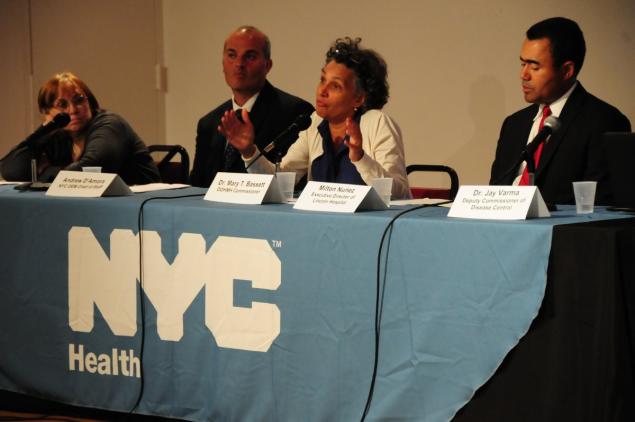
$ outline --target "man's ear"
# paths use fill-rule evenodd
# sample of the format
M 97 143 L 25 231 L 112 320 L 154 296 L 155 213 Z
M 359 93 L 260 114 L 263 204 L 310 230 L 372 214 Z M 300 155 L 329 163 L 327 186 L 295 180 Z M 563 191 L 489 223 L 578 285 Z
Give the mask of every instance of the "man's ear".
M 562 74 L 564 80 L 568 80 L 574 77 L 575 71 L 575 63 L 572 61 L 567 61 L 562 64 L 561 69 Z

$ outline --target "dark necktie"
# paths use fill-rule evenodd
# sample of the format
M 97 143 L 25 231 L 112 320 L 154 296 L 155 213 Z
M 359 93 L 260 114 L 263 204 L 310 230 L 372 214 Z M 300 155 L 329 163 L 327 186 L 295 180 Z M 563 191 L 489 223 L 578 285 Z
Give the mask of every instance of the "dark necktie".
M 232 166 L 240 154 L 238 152 L 228 141 L 226 147 L 224 151 L 223 164 L 223 171 L 227 171 L 231 170 Z M 236 109 L 235 113 L 240 116 L 242 111 L 241 109 Z
M 550 108 L 546 104 L 542 111 L 542 115 L 541 120 L 539 124 L 539 128 L 538 133 L 543 128 L 546 118 L 552 114 Z M 545 142 L 542 142 L 538 147 L 534 153 L 534 157 L 535 169 L 537 169 L 543 148 Z M 529 179 L 527 167 L 525 167 L 520 180 L 519 185 L 524 186 L 528 185 Z

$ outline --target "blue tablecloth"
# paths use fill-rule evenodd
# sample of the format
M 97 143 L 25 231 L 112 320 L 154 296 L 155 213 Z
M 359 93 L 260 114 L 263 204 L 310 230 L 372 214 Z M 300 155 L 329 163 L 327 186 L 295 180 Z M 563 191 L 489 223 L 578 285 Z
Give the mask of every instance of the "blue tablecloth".
M 143 394 L 134 412 L 195 420 L 349 421 L 361 418 L 370 385 L 373 362 L 377 259 L 380 238 L 387 224 L 402 207 L 351 215 L 294 211 L 290 205 L 241 206 L 212 203 L 199 198 L 159 199 L 145 204 L 142 221 L 143 307 L 139 306 L 139 207 L 148 197 L 205 193 L 194 189 L 134 195 L 130 197 L 89 199 L 52 198 L 33 192 L 19 193 L 0 185 L 0 275 L 0 388 L 71 404 L 122 411 L 133 409 L 143 386 Z M 449 219 L 445 208 L 425 208 L 405 215 L 394 224 L 381 261 L 382 310 L 378 375 L 368 420 L 448 421 L 491 376 L 537 315 L 544 293 L 553 225 L 614 217 L 606 213 L 575 217 L 573 209 L 557 212 L 552 218 L 513 222 Z M 143 375 L 134 365 L 135 358 L 142 362 Z M 265 320 L 248 321 L 259 311 Z M 88 298 L 106 299 L 93 306 Z M 257 343 L 262 350 L 240 346 Z M 184 314 L 169 315 L 181 306 Z

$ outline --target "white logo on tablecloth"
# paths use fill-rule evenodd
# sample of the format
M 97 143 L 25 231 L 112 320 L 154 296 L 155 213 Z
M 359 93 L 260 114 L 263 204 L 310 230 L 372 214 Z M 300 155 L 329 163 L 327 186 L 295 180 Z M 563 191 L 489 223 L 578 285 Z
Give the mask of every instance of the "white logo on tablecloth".
M 161 238 L 157 232 L 143 230 L 143 290 L 157 311 L 157 330 L 161 340 L 178 341 L 183 337 L 183 315 L 201 289 L 205 286 L 205 324 L 214 336 L 219 347 L 266 352 L 280 333 L 280 311 L 276 304 L 253 302 L 251 308 L 233 307 L 234 279 L 251 280 L 253 288 L 276 290 L 281 284 L 281 262 L 266 240 L 219 236 L 207 252 L 203 235 L 184 232 L 180 237 L 178 253 L 171 265 L 166 261 L 161 251 Z M 118 336 L 134 336 L 137 330 L 137 282 L 139 278 L 139 239 L 131 230 L 115 229 L 110 236 L 110 259 L 88 227 L 72 227 L 68 234 L 69 272 L 69 325 L 74 332 L 91 332 L 94 325 L 94 306 L 98 307 L 110 329 Z

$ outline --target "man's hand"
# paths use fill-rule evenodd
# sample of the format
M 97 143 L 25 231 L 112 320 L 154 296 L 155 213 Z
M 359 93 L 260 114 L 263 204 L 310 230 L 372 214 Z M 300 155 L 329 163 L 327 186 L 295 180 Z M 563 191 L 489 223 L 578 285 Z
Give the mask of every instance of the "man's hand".
M 221 123 L 218 127 L 219 132 L 224 135 L 230 144 L 240 152 L 243 157 L 248 158 L 252 157 L 256 152 L 256 148 L 254 144 L 255 134 L 253 125 L 249 118 L 249 114 L 244 108 L 241 112 L 242 119 L 244 123 L 240 121 L 236 114 L 233 110 L 227 110 L 221 118 Z

